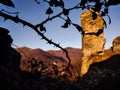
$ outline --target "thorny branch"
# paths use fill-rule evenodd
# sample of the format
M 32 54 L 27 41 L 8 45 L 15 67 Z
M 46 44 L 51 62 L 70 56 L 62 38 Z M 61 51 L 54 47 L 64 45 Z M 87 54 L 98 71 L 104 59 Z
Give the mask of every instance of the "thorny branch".
M 54 16 L 53 16 L 49 18 L 48 18 L 40 23 L 41 24 L 34 25 L 26 21 L 19 18 L 18 15 L 18 13 L 16 17 L 11 16 L 8 14 L 4 13 L 5 11 L 3 13 L 3 10 L 0 11 L 0 16 L 4 17 L 5 20 L 10 19 L 16 23 L 21 23 L 25 26 L 26 25 L 32 28 L 36 33 L 42 37 L 42 39 L 46 40 L 48 44 L 50 44 L 54 45 L 54 46 L 59 48 L 65 53 L 68 60 L 68 64 L 70 67 L 71 63 L 71 60 L 67 51 L 67 50 L 62 47 L 58 44 L 47 38 L 43 33 L 39 31 L 38 27 L 44 24 L 49 21 L 54 19 L 58 17 L 61 17 L 59 16 L 63 14 L 63 11 Z M 68 9 L 68 11 L 79 8 L 82 8 L 78 5 L 81 3 L 78 3 L 77 5 L 73 7 Z M 38 1 L 36 0 L 35 0 L 36 2 Z M 8 11 L 7 13 L 9 13 Z
M 4 17 L 5 20 L 9 19 L 15 22 L 16 23 L 21 23 L 25 26 L 26 25 L 32 28 L 36 33 L 42 37 L 42 39 L 46 40 L 48 44 L 52 44 L 57 47 L 61 49 L 61 51 L 62 49 L 64 53 L 65 51 L 66 56 L 68 59 L 69 66 L 70 66 L 71 60 L 68 53 L 66 49 L 62 48 L 59 44 L 57 44 L 51 40 L 48 39 L 44 34 L 39 31 L 37 27 L 32 24 L 21 19 L 20 20 L 18 16 L 14 17 L 7 14 L 1 11 L 0 12 L 0 16 Z
M 55 15 L 51 17 L 49 17 L 43 21 L 41 23 L 34 25 L 26 21 L 21 19 L 18 16 L 18 12 L 17 15 L 15 17 L 10 15 L 11 13 L 4 10 L 1 10 L 0 12 L 0 16 L 4 17 L 5 20 L 9 19 L 15 22 L 16 23 L 22 23 L 25 27 L 25 25 L 32 28 L 36 33 L 42 37 L 42 39 L 46 40 L 48 44 L 51 44 L 59 48 L 65 52 L 67 58 L 69 63 L 69 67 L 71 64 L 70 65 L 71 61 L 71 60 L 67 51 L 58 44 L 47 38 L 42 31 L 46 31 L 45 27 L 43 25 L 49 21 L 50 21 L 58 17 L 66 21 L 64 25 L 63 24 L 63 28 L 66 28 L 71 24 L 77 28 L 79 32 L 83 30 L 82 29 L 79 25 L 72 23 L 68 15 L 69 15 L 69 11 L 76 9 L 82 8 L 83 9 L 89 9 L 91 8 L 95 10 L 93 11 L 100 11 L 98 12 L 102 11 L 101 12 L 101 16 L 105 16 L 106 14 L 108 17 L 108 6 L 113 5 L 115 5 L 120 4 L 120 1 L 119 0 L 115 0 L 117 1 L 115 3 L 114 0 L 110 0 L 106 1 L 107 0 L 82 0 L 76 5 L 71 8 L 66 9 L 65 7 L 64 9 L 64 2 L 61 0 L 60 1 L 54 0 L 48 0 L 50 1 L 45 0 L 43 1 L 49 3 L 50 6 L 47 13 L 45 14 L 49 14 L 49 16 L 53 13 L 53 11 L 50 7 L 55 5 L 55 7 L 60 6 L 63 11 L 62 11 Z M 4 2 L 5 1 L 0 1 L 0 3 L 1 3 L 8 6 L 13 7 L 14 7 L 14 5 L 12 1 L 8 1 L 8 3 Z M 90 4 L 87 4 L 92 2 L 93 2 L 95 3 L 96 4 L 91 6 Z M 68 18 L 66 19 L 65 19 L 62 17 L 61 16 L 62 14 Z M 37 0 L 33 0 L 38 4 L 39 4 L 41 3 Z M 103 5 L 104 7 L 105 8 L 101 10 L 102 7 Z M 109 16 L 109 21 L 111 22 L 110 18 Z M 58 4 L 59 2 L 59 5 Z

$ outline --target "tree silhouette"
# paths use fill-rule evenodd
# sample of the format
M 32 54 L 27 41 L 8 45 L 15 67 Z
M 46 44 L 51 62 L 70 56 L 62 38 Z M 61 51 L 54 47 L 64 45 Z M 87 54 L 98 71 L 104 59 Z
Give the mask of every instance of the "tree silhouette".
M 55 45 L 54 46 L 59 48 L 65 52 L 66 56 L 68 59 L 69 67 L 70 65 L 70 61 L 71 61 L 68 53 L 67 50 L 64 49 L 61 45 L 56 43 L 47 37 L 45 35 L 46 31 L 47 33 L 47 28 L 43 25 L 45 24 L 49 21 L 53 20 L 54 19 L 59 18 L 63 20 L 64 20 L 63 26 L 62 24 L 61 27 L 63 28 L 67 28 L 71 25 L 73 25 L 79 32 L 84 33 L 81 26 L 76 24 L 72 22 L 71 17 L 70 19 L 69 14 L 72 10 L 79 9 L 83 10 L 84 9 L 92 9 L 96 12 L 100 12 L 101 14 L 101 16 L 108 16 L 109 18 L 109 23 L 111 22 L 110 17 L 108 15 L 109 11 L 108 13 L 109 6 L 113 5 L 117 5 L 120 4 L 120 1 L 118 0 L 81 0 L 74 6 L 70 8 L 65 8 L 65 5 L 64 0 L 41 0 L 43 1 L 39 0 L 34 0 L 38 5 L 42 5 L 40 4 L 44 2 L 48 3 L 49 7 L 46 11 L 45 11 L 48 16 L 48 18 L 47 18 L 43 21 L 42 22 L 35 25 L 34 25 L 27 21 L 20 18 L 19 15 L 21 13 L 15 12 L 7 11 L 1 8 L 0 12 L 0 16 L 4 17 L 5 20 L 9 19 L 15 22 L 16 23 L 21 23 L 25 26 L 27 26 L 31 28 L 39 35 L 49 44 Z M 7 6 L 15 8 L 14 2 L 10 0 L 0 0 L 0 3 L 4 5 L 8 5 Z M 56 14 L 51 16 L 51 14 L 53 14 L 55 9 L 59 7 L 60 9 L 61 7 L 61 12 L 60 12 Z M 94 12 L 93 14 L 93 19 L 97 18 L 96 17 L 96 15 Z M 11 14 L 15 14 L 17 16 L 12 16 Z M 51 8 L 54 7 L 54 9 Z

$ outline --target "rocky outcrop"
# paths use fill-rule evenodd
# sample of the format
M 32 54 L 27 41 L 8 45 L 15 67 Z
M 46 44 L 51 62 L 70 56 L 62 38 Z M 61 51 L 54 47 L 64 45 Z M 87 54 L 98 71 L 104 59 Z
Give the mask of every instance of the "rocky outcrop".
M 1 85 L 0 86 L 0 90 L 8 90 L 8 89 L 10 90 L 15 89 L 13 90 L 18 90 L 18 86 L 19 88 L 21 81 L 20 83 L 21 79 L 18 73 L 20 71 L 20 67 L 18 66 L 20 66 L 20 62 L 21 56 L 15 49 L 11 47 L 11 45 L 13 41 L 13 40 L 9 34 L 9 31 L 7 29 L 0 27 L 0 81 Z
M 115 38 L 112 43 L 113 45 L 113 51 L 115 54 L 120 53 L 120 36 L 119 36 Z
M 9 31 L 7 29 L 0 27 L 0 64 L 1 66 L 5 66 L 9 68 L 19 69 L 21 56 L 15 49 L 11 47 L 11 45 L 13 41 L 13 40 L 9 34 L 8 35 Z
M 103 30 L 105 25 L 104 22 L 103 18 L 99 15 L 101 14 L 97 12 L 95 12 L 92 10 L 86 10 L 88 11 L 84 11 L 81 15 L 80 17 L 81 19 L 81 24 L 83 29 L 82 42 L 82 60 L 81 73 L 80 71 L 81 76 L 85 74 L 87 71 L 89 67 L 93 62 L 92 59 L 89 58 L 92 57 L 94 55 L 103 55 L 104 53 L 104 46 L 105 42 Z
M 120 88 L 120 52 L 119 55 L 114 55 L 109 58 L 106 60 L 102 62 L 92 64 L 89 69 L 87 73 L 82 77 L 82 82 L 81 80 L 80 86 L 82 83 L 83 87 L 82 85 L 83 89 L 81 90 L 119 90 Z

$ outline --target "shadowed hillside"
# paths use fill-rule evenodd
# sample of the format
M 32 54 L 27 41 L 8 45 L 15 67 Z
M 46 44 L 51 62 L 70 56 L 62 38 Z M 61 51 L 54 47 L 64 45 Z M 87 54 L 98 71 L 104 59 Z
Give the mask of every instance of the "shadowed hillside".
M 81 59 L 81 49 L 73 48 L 69 48 L 71 47 L 66 48 L 66 49 L 69 53 L 71 60 L 71 64 L 72 62 L 73 70 L 72 68 L 69 72 L 67 65 L 68 67 L 67 59 L 65 55 L 62 50 L 53 50 L 45 51 L 41 49 L 31 49 L 27 47 L 22 47 L 15 49 L 22 55 L 20 67 L 21 69 L 22 70 L 30 72 L 34 72 L 34 69 L 42 73 L 43 74 L 47 73 L 52 74 L 54 74 L 55 70 L 54 66 L 55 67 L 57 68 L 55 69 L 59 69 L 55 72 L 59 72 L 56 74 L 58 74 L 57 76 L 61 76 L 61 75 L 66 77 L 66 75 L 69 76 L 71 76 L 72 73 L 73 75 L 74 73 L 73 78 L 75 78 L 79 76 L 80 69 Z M 44 67 L 44 71 L 43 68 L 41 71 L 41 67 Z M 41 63 L 42 61 L 42 65 L 39 65 L 39 63 Z M 31 67 L 35 66 L 34 68 Z M 36 67 L 35 65 L 33 64 L 36 64 Z M 53 75 L 51 76 L 53 76 L 56 77 Z M 76 72 L 73 72 L 74 71 Z
M 21 65 L 20 66 L 22 70 L 29 71 L 29 72 L 32 71 L 32 67 L 31 69 L 32 65 L 30 64 L 34 63 L 35 64 L 44 63 L 47 67 L 52 68 L 52 64 L 54 63 L 58 64 L 59 62 L 59 66 L 62 67 L 62 63 L 63 65 L 67 64 L 63 57 L 57 56 L 55 56 L 49 53 L 44 51 L 41 49 L 31 49 L 27 47 L 20 47 L 22 48 L 18 48 L 15 50 L 19 51 L 22 56 L 21 61 Z
M 97 63 L 92 64 L 89 69 L 87 73 L 83 77 L 79 77 L 79 71 L 81 63 L 81 49 L 70 48 L 66 48 L 70 55 L 73 68 L 72 71 L 68 69 L 66 60 L 65 56 L 61 50 L 57 50 L 44 51 L 40 49 L 31 49 L 27 47 L 23 47 L 15 49 L 11 47 L 12 38 L 8 35 L 8 30 L 4 31 L 0 31 L 1 36 L 0 40 L 1 44 L 1 50 L 5 52 L 0 53 L 1 62 L 0 63 L 0 80 L 1 84 L 0 86 L 0 90 L 110 90 L 110 89 L 114 90 L 118 90 L 120 89 L 119 84 L 120 86 L 120 58 L 119 47 L 114 47 L 105 51 L 105 54 L 102 56 L 93 55 L 91 58 L 92 59 Z
M 48 68 L 50 68 L 46 71 L 43 72 L 48 72 L 48 71 L 52 72 L 54 72 L 53 65 L 55 62 L 58 70 L 59 72 L 60 70 L 60 76 L 62 71 L 63 74 L 62 70 L 64 70 L 64 69 L 67 65 L 66 58 L 65 54 L 61 51 L 63 50 L 54 50 L 44 51 L 40 49 L 31 49 L 26 47 L 22 47 L 18 49 L 17 49 L 21 54 L 22 55 L 21 66 L 20 66 L 22 70 L 28 71 L 30 72 L 34 70 L 31 68 L 32 66 L 30 62 L 30 60 L 31 62 L 33 58 L 36 60 L 33 60 L 37 63 L 39 63 L 41 61 L 43 62 L 45 67 Z M 65 49 L 69 52 L 70 57 L 72 61 L 71 61 L 73 68 L 72 72 L 74 73 L 75 77 L 78 77 L 79 76 L 81 61 L 81 49 L 68 47 L 68 48 Z M 113 54 L 112 49 L 107 49 L 106 51 L 105 49 L 105 54 L 103 56 L 99 56 L 95 55 L 90 58 L 92 59 L 96 62 L 104 61 L 110 58 Z
M 37 73 L 35 68 L 30 69 L 33 70 L 28 72 L 25 68 L 26 71 L 21 70 L 17 71 L 13 68 L 8 68 L 5 66 L 0 67 L 0 74 L 1 72 L 0 79 L 4 82 L 0 88 L 4 88 L 4 90 L 25 90 L 106 90 L 110 89 L 115 90 L 119 90 L 120 80 L 120 55 L 113 55 L 108 59 L 102 62 L 93 64 L 91 65 L 89 70 L 88 73 L 81 78 L 78 77 L 76 81 L 72 82 L 67 80 L 63 74 L 63 77 L 62 77 L 58 75 L 54 75 L 56 77 L 52 77 L 51 78 L 50 73 L 42 74 L 41 76 L 40 72 L 39 74 L 37 70 Z M 40 52 L 40 51 L 45 53 L 45 51 L 37 49 L 35 49 L 33 50 L 29 48 L 24 47 L 23 50 L 25 49 L 26 50 L 26 54 L 28 54 L 27 50 L 28 49 L 28 51 L 32 51 L 32 52 L 32 53 L 36 53 Z M 59 60 L 63 60 L 62 61 L 59 61 L 63 64 L 67 62 L 63 61 L 64 59 L 59 59 L 57 58 L 58 62 Z M 48 54 L 45 54 L 45 56 L 53 56 L 47 51 Z M 35 67 L 37 67 L 37 65 L 43 65 L 40 63 L 38 64 L 39 61 L 37 61 Z M 36 59 L 33 54 L 31 57 L 33 60 L 33 57 L 36 62 Z M 47 63 L 42 62 L 44 63 L 42 64 L 47 64 L 51 62 L 49 59 Z M 54 74 L 56 73 L 51 71 L 56 71 L 55 70 L 55 67 L 54 70 L 50 71 L 52 72 L 52 74 Z M 109 55 L 109 50 L 107 50 L 107 55 Z M 30 64 L 28 63 L 24 64 L 27 66 Z M 43 73 L 47 72 L 45 70 L 45 72 L 41 72 Z M 73 50 L 75 52 L 76 49 Z M 23 63 L 21 60 L 21 64 Z M 57 56 L 52 55 L 55 57 Z M 68 75 L 69 77 L 69 74 L 65 74 Z M 34 52 L 33 52 L 34 50 L 36 51 Z M 33 62 L 32 65 L 34 65 Z M 35 55 L 38 56 L 40 55 Z M 71 51 L 72 52 L 72 48 Z M 78 48 L 77 50 L 79 50 Z M 50 65 L 52 65 L 51 63 Z M 28 67 L 30 68 L 30 66 Z M 42 70 L 44 71 L 44 69 Z M 52 68 L 53 70 L 53 67 Z M 3 87 L 4 86 L 6 87 Z
M 71 61 L 72 66 L 73 65 L 74 69 L 78 75 L 80 71 L 81 62 L 81 58 L 82 54 L 81 53 L 81 49 L 77 48 L 67 47 L 68 48 L 64 48 L 69 52 L 69 54 Z M 67 59 L 65 53 L 64 54 L 62 50 L 48 50 L 50 51 L 46 51 L 53 55 L 62 57 L 66 60 Z M 75 73 L 75 72 L 74 71 L 74 73 Z
M 114 55 L 112 56 L 108 59 L 104 61 L 99 63 L 95 63 L 91 65 L 86 75 L 83 76 L 82 81 L 83 82 L 81 82 L 85 90 L 88 90 L 86 89 L 91 90 L 119 90 L 120 88 L 120 54 L 118 55 Z

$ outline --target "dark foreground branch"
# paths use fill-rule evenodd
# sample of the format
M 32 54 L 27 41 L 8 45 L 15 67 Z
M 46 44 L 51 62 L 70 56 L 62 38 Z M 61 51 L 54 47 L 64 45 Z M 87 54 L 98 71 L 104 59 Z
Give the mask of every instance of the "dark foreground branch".
M 9 19 L 15 22 L 16 23 L 22 23 L 25 27 L 25 25 L 33 29 L 36 33 L 42 37 L 43 40 L 44 38 L 45 42 L 46 40 L 48 44 L 51 44 L 55 46 L 56 47 L 61 48 L 59 49 L 63 50 L 64 54 L 65 53 L 68 60 L 68 64 L 70 67 L 71 63 L 71 60 L 68 53 L 66 49 L 63 48 L 58 44 L 47 38 L 44 34 L 39 31 L 37 27 L 30 23 L 26 21 L 21 19 L 17 16 L 16 17 L 12 16 L 9 15 L 1 11 L 0 12 L 0 16 L 4 17 L 5 20 Z

